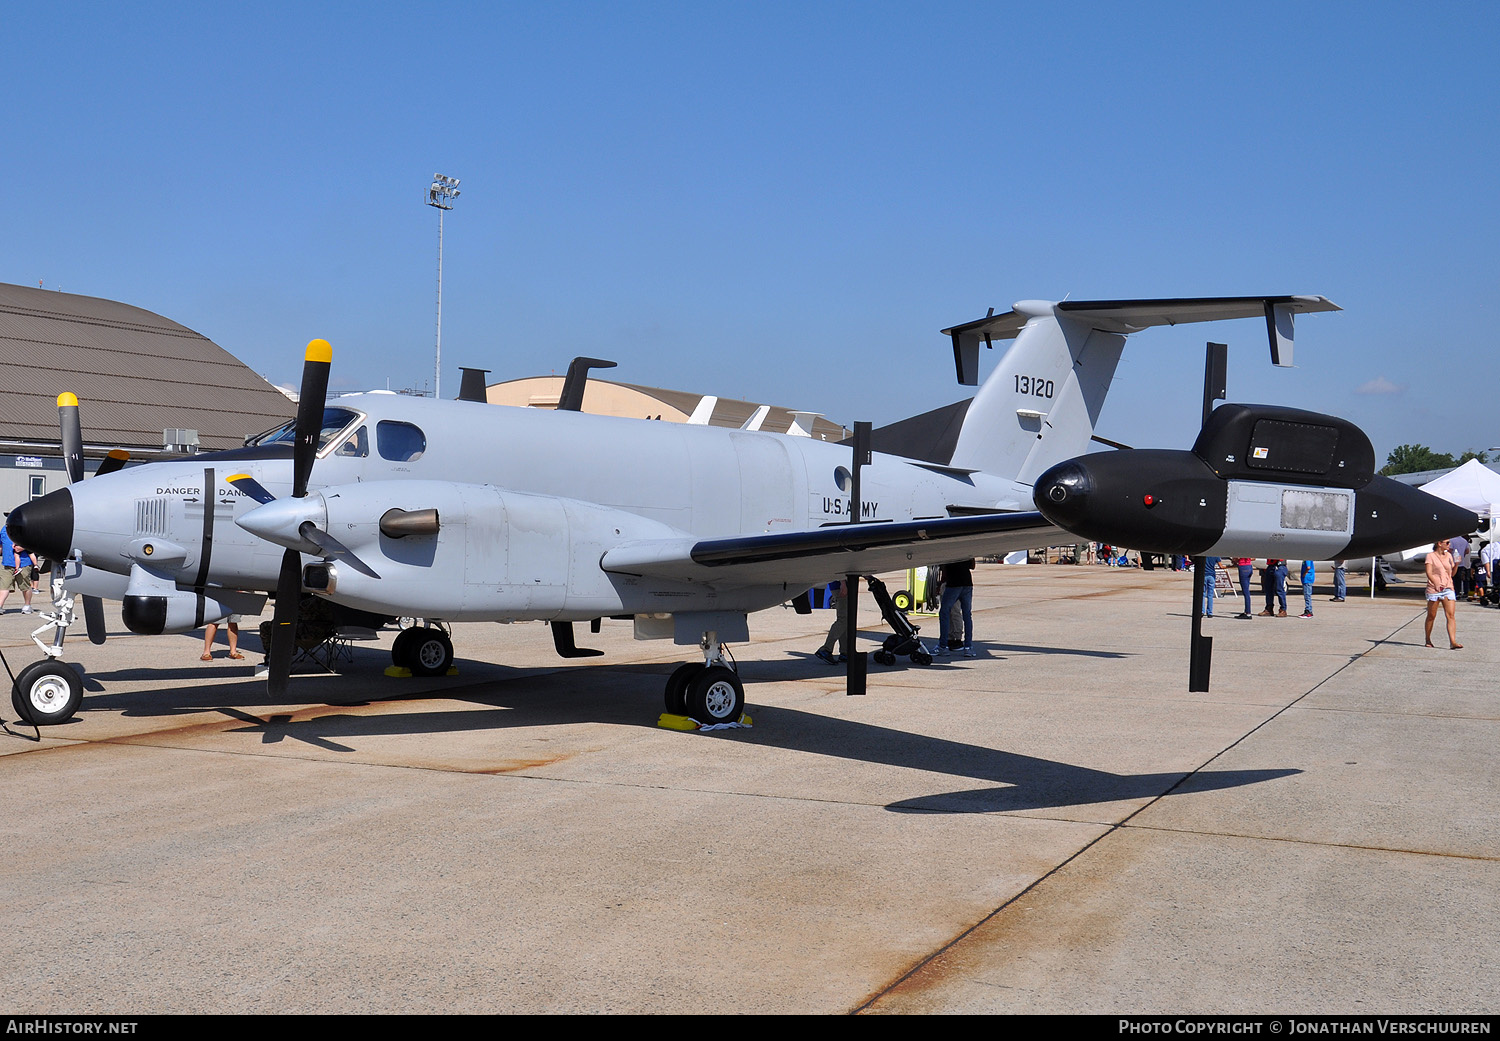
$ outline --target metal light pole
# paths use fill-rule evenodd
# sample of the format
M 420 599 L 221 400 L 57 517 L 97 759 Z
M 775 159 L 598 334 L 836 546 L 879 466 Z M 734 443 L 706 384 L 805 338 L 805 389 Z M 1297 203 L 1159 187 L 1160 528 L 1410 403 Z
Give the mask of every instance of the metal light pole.
M 442 258 L 444 212 L 453 208 L 452 201 L 461 194 L 458 188 L 459 180 L 436 172 L 427 193 L 427 204 L 439 209 L 439 224 L 436 303 L 436 329 L 434 398 L 440 398 L 441 352 Z

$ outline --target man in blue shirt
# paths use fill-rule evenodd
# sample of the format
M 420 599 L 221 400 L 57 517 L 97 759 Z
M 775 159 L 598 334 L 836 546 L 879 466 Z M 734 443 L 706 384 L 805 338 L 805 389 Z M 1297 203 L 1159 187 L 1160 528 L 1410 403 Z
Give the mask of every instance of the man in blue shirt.
M 12 591 L 21 591 L 24 602 L 22 614 L 33 614 L 32 602 L 33 584 L 37 567 L 37 561 L 33 553 L 14 543 L 0 521 L 0 614 L 4 609 L 4 604 Z

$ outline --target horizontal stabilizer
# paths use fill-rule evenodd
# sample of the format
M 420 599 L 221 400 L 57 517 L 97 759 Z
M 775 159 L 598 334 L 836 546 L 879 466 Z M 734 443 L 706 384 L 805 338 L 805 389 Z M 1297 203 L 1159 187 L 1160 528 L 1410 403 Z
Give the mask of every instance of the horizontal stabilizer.
M 960 384 L 972 385 L 977 383 L 979 345 L 991 345 L 993 340 L 1014 338 L 1031 318 L 1052 314 L 1108 332 L 1129 334 L 1154 326 L 1263 317 L 1267 320 L 1273 364 L 1290 366 L 1294 314 L 1341 310 L 1338 306 L 1322 296 L 1292 295 L 1288 296 L 1262 296 L 1089 301 L 1022 301 L 1005 314 L 990 316 L 942 330 L 952 339 Z

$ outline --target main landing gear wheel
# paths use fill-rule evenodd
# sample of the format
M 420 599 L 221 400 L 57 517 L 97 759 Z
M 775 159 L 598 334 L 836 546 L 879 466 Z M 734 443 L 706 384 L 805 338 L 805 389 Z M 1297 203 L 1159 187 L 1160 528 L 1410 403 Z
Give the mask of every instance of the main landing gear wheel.
M 445 675 L 452 664 L 454 655 L 451 641 L 444 631 L 434 628 L 419 628 L 406 631 L 416 635 L 409 645 L 405 664 L 415 676 L 432 676 Z
M 13 687 L 12 699 L 13 707 L 21 719 L 36 726 L 61 724 L 71 718 L 80 706 L 83 693 L 82 679 L 71 667 L 59 661 L 47 659 L 26 667 L 18 676 Z
M 420 630 L 415 628 L 405 628 L 398 633 L 392 645 L 391 655 L 394 666 L 411 669 L 412 645 L 420 634 Z
M 705 668 L 688 683 L 686 699 L 688 714 L 705 725 L 736 722 L 744 712 L 744 694 L 742 684 L 734 671 L 724 666 L 710 666 Z
M 691 662 L 679 666 L 668 679 L 665 688 L 665 708 L 668 713 L 678 715 L 687 715 L 688 711 L 686 698 L 688 685 L 696 676 L 708 667 L 703 663 Z

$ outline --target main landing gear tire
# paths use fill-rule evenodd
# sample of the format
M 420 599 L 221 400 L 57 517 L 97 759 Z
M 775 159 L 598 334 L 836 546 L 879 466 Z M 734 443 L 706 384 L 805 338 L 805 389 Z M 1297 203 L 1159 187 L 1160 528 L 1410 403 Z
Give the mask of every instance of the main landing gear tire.
M 743 687 L 735 671 L 723 666 L 711 666 L 704 669 L 688 683 L 686 698 L 688 714 L 701 723 L 708 725 L 735 722 L 742 716 L 745 704 Z
M 392 645 L 391 656 L 394 666 L 411 669 L 412 645 L 420 634 L 421 630 L 414 628 L 405 628 L 398 633 Z
M 12 704 L 20 719 L 36 726 L 61 724 L 74 716 L 82 701 L 83 687 L 79 674 L 69 666 L 59 661 L 47 659 L 27 666 L 18 676 L 13 687 Z
M 454 657 L 451 640 L 442 630 L 434 628 L 417 628 L 405 632 L 415 634 L 406 650 L 407 660 L 403 663 L 416 676 L 444 676 L 452 665 Z
M 423 634 L 411 646 L 411 676 L 445 676 L 453 666 L 453 640 L 440 628 L 419 628 L 418 632 Z
M 687 689 L 689 684 L 696 676 L 708 667 L 702 663 L 691 662 L 679 666 L 668 679 L 665 688 L 665 708 L 668 713 L 678 715 L 687 715 Z

